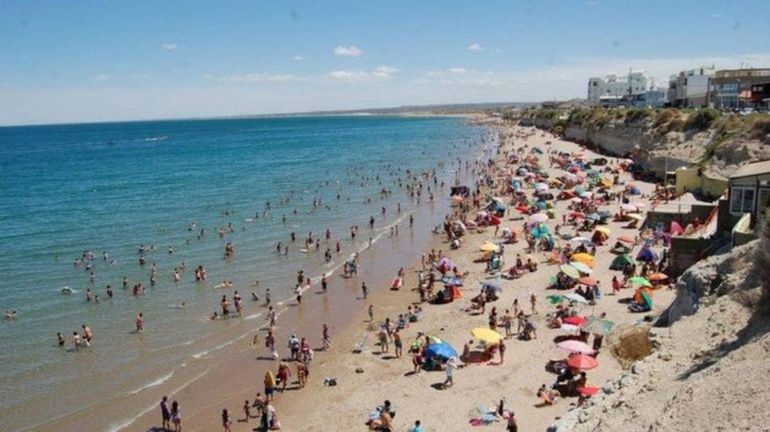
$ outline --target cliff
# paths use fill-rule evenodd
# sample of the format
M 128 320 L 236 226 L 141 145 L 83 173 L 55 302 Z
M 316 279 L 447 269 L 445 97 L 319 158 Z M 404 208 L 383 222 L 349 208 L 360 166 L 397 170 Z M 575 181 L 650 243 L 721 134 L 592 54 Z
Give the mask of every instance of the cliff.
M 572 409 L 549 428 L 549 432 L 596 432 L 617 430 L 647 432 L 682 430 L 753 431 L 767 430 L 766 407 L 770 400 L 770 390 L 764 381 L 770 372 L 770 363 L 766 360 L 770 352 L 770 316 L 768 312 L 770 261 L 770 240 L 764 238 L 735 249 L 729 253 L 698 263 L 678 284 L 679 305 L 672 305 L 671 326 L 651 328 L 648 333 L 652 348 L 651 354 L 631 365 L 628 371 L 603 386 L 600 392 L 581 407 Z M 682 305 L 692 305 L 692 298 L 697 298 L 698 307 L 685 314 Z
M 770 116 L 763 114 L 744 116 L 733 114 L 724 114 L 712 109 L 686 110 L 668 109 L 625 109 L 577 108 L 568 110 L 538 108 L 525 110 L 514 116 L 522 125 L 531 125 L 561 134 L 568 139 L 594 146 L 612 155 L 631 155 L 648 170 L 662 177 L 666 170 L 670 171 L 683 166 L 699 165 L 712 176 L 727 177 L 741 165 L 754 161 L 770 159 Z

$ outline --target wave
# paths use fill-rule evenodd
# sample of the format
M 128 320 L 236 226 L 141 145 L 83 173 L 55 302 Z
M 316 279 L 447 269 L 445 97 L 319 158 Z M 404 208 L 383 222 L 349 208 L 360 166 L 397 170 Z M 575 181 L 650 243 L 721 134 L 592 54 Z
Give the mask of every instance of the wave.
M 168 136 L 159 136 L 155 137 L 149 137 L 144 139 L 145 143 L 146 142 L 162 141 L 168 139 Z
M 130 418 L 122 420 L 118 423 L 111 424 L 106 428 L 106 432 L 117 432 L 126 428 L 133 424 L 137 420 L 158 407 L 156 403 L 154 403 L 143 410 L 136 415 Z M 194 382 L 206 375 L 211 369 L 206 369 L 205 371 L 188 381 L 178 388 L 169 393 L 169 396 L 172 396 L 179 392 Z
M 167 381 L 174 375 L 174 371 L 171 371 L 170 373 L 142 386 L 135 390 L 129 392 L 130 395 L 134 395 L 146 389 L 160 385 Z
M 211 353 L 222 349 L 246 337 L 248 334 L 247 332 L 236 338 L 207 350 L 202 351 L 192 355 L 194 359 L 198 360 L 206 356 Z

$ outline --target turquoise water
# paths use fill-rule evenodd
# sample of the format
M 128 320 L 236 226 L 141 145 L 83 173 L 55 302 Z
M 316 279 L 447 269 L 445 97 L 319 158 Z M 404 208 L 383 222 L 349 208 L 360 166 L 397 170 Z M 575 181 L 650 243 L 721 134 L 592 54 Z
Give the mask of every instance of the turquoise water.
M 145 381 L 158 386 L 176 373 L 175 365 L 206 356 L 235 336 L 204 318 L 217 307 L 222 294 L 232 295 L 234 289 L 220 290 L 214 286 L 224 279 L 232 280 L 247 304 L 251 292 L 270 288 L 276 301 L 291 298 L 297 269 L 313 277 L 337 268 L 349 255 L 364 248 L 371 236 L 373 243 L 389 238 L 389 225 L 398 222 L 403 231 L 408 214 L 419 215 L 420 226 L 439 223 L 443 212 L 419 210 L 429 205 L 425 188 L 420 205 L 397 186 L 409 183 L 408 169 L 413 174 L 436 172 L 438 182 L 452 183 L 457 175 L 455 158 L 470 155 L 484 132 L 457 118 L 415 118 L 362 116 L 148 122 L 0 128 L 0 308 L 18 310 L 18 319 L 3 322 L 0 330 L 0 429 L 14 430 L 35 425 L 33 421 L 63 418 L 89 406 L 98 411 L 99 398 L 133 391 Z M 87 323 L 95 332 L 95 342 L 86 354 L 56 348 L 56 332 L 62 332 L 70 348 L 71 333 Z M 52 407 L 45 419 L 29 415 L 31 402 L 42 403 L 53 393 L 60 404 Z M 310 231 L 321 238 L 321 252 L 300 253 L 301 242 Z M 94 283 L 89 283 L 89 272 L 72 264 L 87 250 L 93 251 Z M 134 318 L 140 310 L 147 316 L 146 335 L 131 335 Z M 323 234 L 327 227 L 332 233 L 333 262 L 325 263 Z M 204 284 L 194 281 L 193 268 L 205 265 L 209 278 Z M 443 207 L 447 191 L 423 178 L 424 187 L 432 187 Z M 232 242 L 237 250 L 233 259 L 222 259 L 226 242 Z M 148 264 L 139 267 L 139 247 L 143 244 L 156 250 L 144 253 Z M 85 290 L 90 288 L 101 299 L 99 304 L 85 302 Z M 289 256 L 277 255 L 274 248 L 279 241 L 289 245 Z M 142 281 L 146 295 L 133 297 L 130 287 Z M 185 263 L 179 284 L 173 281 L 171 270 Z M 149 286 L 151 263 L 157 264 L 157 285 Z M 360 226 L 357 242 L 350 241 L 350 226 Z M 216 232 L 231 223 L 234 231 L 221 238 Z M 77 291 L 70 296 L 59 293 L 64 285 Z M 245 311 L 252 319 L 264 311 L 252 308 Z M 108 301 L 105 286 L 112 285 L 115 297 Z M 188 303 L 186 310 L 170 309 L 167 305 Z M 368 230 L 369 216 L 376 216 L 375 230 Z M 340 238 L 342 253 L 334 253 L 334 241 Z M 122 290 L 122 277 L 129 277 L 129 290 Z M 90 380 L 88 391 L 78 390 L 83 380 Z M 392 195 L 381 197 L 381 188 L 391 189 Z M 290 231 L 296 232 L 297 243 L 289 242 Z M 258 278 L 262 288 L 252 287 Z

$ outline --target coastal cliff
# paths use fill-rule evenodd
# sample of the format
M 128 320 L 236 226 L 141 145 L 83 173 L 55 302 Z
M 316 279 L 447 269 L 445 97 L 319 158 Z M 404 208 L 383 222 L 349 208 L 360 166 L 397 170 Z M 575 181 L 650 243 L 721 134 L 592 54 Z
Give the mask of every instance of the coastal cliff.
M 565 109 L 547 108 L 526 109 L 510 116 L 524 126 L 533 126 L 560 134 L 567 139 L 598 148 L 611 155 L 632 156 L 643 165 L 645 169 L 661 177 L 668 171 L 698 164 L 708 175 L 720 177 L 727 177 L 743 164 L 760 160 L 770 159 L 770 116 L 763 114 L 744 116 L 733 114 L 724 114 L 712 109 L 686 110 L 670 109 L 622 109 L 584 108 Z
M 705 430 L 766 430 L 765 408 L 770 398 L 764 378 L 770 374 L 770 364 L 765 360 L 770 353 L 770 331 L 768 267 L 770 260 L 770 240 L 766 237 L 695 265 L 679 282 L 677 298 L 666 313 L 670 314 L 669 327 L 652 327 L 648 334 L 652 351 L 647 357 L 634 363 L 628 370 L 603 386 L 599 393 L 581 407 L 573 409 L 548 428 L 548 432 L 625 430 L 632 431 Z M 700 307 L 688 309 L 695 298 Z

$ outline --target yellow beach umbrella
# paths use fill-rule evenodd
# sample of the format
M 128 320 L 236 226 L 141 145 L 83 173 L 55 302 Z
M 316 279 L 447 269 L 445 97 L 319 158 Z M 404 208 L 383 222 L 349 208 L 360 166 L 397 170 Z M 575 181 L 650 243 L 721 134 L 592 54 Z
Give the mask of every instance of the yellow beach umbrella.
M 480 248 L 481 251 L 488 252 L 496 252 L 500 249 L 499 248 L 498 246 L 490 242 L 488 242 L 483 244 Z
M 611 236 L 611 231 L 610 229 L 606 227 L 601 226 L 599 227 L 598 227 L 594 230 L 603 233 L 609 236 L 610 234 Z
M 480 340 L 485 343 L 490 344 L 495 344 L 500 342 L 504 337 L 497 332 L 488 328 L 479 327 L 481 328 L 476 328 L 471 331 L 473 337 Z
M 572 255 L 571 260 L 584 263 L 585 264 L 591 267 L 593 266 L 594 261 L 594 257 L 589 254 L 585 253 L 577 253 Z
M 625 216 L 627 216 L 632 219 L 639 221 L 643 220 L 643 216 L 638 214 L 628 214 Z

